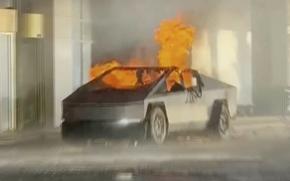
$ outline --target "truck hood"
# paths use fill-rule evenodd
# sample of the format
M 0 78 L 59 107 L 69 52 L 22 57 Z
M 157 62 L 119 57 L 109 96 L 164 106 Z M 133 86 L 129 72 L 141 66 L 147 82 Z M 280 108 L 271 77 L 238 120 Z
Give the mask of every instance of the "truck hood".
M 106 89 L 92 90 L 88 90 L 84 89 L 78 90 L 63 100 L 63 103 L 67 105 L 70 104 L 111 104 L 115 103 L 117 104 L 135 102 L 143 101 L 148 95 L 150 93 L 151 89 L 150 87 L 142 87 L 142 88 L 131 90 Z

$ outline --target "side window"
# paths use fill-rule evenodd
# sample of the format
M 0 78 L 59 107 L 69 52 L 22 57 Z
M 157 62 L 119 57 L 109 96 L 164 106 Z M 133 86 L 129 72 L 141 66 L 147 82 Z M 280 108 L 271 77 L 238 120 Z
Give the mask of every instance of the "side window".
M 198 80 L 197 75 L 197 74 L 199 74 L 194 71 L 190 69 L 187 69 L 183 71 L 182 70 L 181 75 L 183 84 L 186 89 L 190 88 L 194 88 L 198 87 L 198 82 L 197 78 Z
M 160 88 L 158 91 L 160 93 L 177 92 L 187 90 L 197 90 L 200 92 L 201 92 L 201 88 L 203 85 L 201 81 L 200 80 L 198 72 L 195 71 L 190 69 L 186 69 L 180 73 L 177 71 L 173 71 L 167 78 L 165 82 Z
M 184 91 L 185 89 L 182 83 L 182 79 L 180 73 L 176 71 L 173 71 L 167 78 L 164 83 L 165 84 L 161 85 L 158 91 L 158 93 L 166 93 L 173 92 Z
M 198 72 L 194 70 L 188 69 L 181 72 L 182 81 L 184 86 L 192 96 L 191 95 L 190 101 L 191 101 L 195 100 L 191 98 L 197 97 L 201 97 L 202 95 L 202 88 L 204 85 Z
M 183 91 L 185 89 L 182 83 L 182 78 L 179 72 L 175 71 L 173 71 L 168 77 L 166 80 L 167 93 L 168 92 L 174 92 Z

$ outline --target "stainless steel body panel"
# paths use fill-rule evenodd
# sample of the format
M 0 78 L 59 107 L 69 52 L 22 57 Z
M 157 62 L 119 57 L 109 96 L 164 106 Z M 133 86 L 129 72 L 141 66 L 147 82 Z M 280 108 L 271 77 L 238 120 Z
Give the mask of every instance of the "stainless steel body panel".
M 212 106 L 216 100 L 227 100 L 230 113 L 231 117 L 235 117 L 237 109 L 236 88 L 231 86 L 204 76 L 203 75 L 204 80 L 205 88 L 204 86 L 202 97 L 196 97 L 194 101 L 190 102 L 188 101 L 189 91 L 184 91 L 165 93 L 156 94 L 149 97 L 145 100 L 145 109 L 150 104 L 159 103 L 163 103 L 165 106 L 167 116 L 169 125 L 169 132 L 173 132 L 181 130 L 194 129 L 205 129 L 209 120 L 212 112 Z M 208 86 L 207 84 L 212 84 Z

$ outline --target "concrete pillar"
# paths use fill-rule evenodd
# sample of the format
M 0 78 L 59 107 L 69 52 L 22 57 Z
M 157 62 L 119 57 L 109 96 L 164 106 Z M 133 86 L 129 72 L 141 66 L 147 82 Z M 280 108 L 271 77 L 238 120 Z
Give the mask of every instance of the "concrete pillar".
M 266 115 L 281 114 L 283 107 L 283 90 L 287 83 L 287 0 L 252 0 L 251 18 L 252 38 L 252 58 L 253 64 L 252 68 L 253 80 L 253 90 L 254 112 L 259 115 Z
M 91 46 L 89 12 L 88 10 L 89 6 L 88 0 L 75 1 L 73 0 L 54 0 L 54 64 L 54 110 L 55 126 L 57 127 L 61 124 L 62 104 L 62 100 L 65 98 L 78 88 L 89 80 L 89 69 L 91 65 Z
M 54 0 L 54 126 L 58 127 L 61 123 L 62 105 L 62 100 L 72 92 L 74 87 L 73 72 L 74 71 L 73 64 L 73 14 L 74 14 L 72 6 L 73 6 L 73 0 Z

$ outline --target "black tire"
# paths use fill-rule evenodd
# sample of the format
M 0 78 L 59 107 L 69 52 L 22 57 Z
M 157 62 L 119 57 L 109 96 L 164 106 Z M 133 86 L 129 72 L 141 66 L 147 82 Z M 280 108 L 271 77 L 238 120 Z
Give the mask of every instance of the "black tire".
M 153 107 L 150 112 L 149 127 L 150 128 L 149 131 L 151 138 L 156 144 L 163 144 L 166 139 L 168 131 L 168 124 L 166 115 L 163 110 L 162 108 L 157 106 L 158 107 Z
M 208 126 L 209 132 L 210 130 L 211 135 L 217 138 L 224 138 L 228 137 L 229 133 L 230 125 L 230 115 L 228 107 L 227 101 L 223 100 L 219 100 L 214 102 L 211 115 L 210 121 Z

